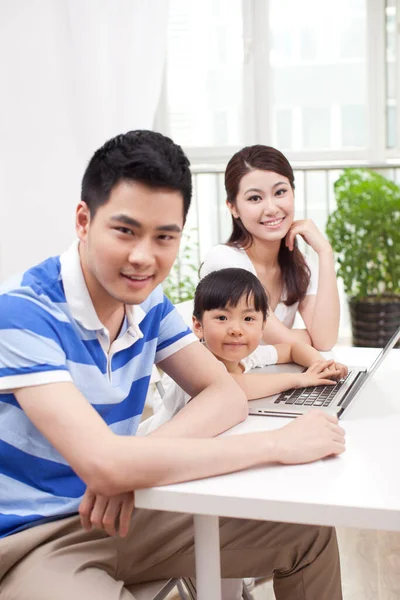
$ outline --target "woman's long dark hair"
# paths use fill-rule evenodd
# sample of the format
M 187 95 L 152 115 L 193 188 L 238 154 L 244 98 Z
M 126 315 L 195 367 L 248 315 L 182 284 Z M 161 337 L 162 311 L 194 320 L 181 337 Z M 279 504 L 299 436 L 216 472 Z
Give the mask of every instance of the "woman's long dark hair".
M 228 201 L 232 206 L 236 206 L 236 201 L 241 179 L 250 171 L 257 170 L 271 171 L 288 178 L 293 191 L 295 187 L 292 167 L 284 155 L 277 149 L 262 145 L 253 145 L 242 149 L 231 158 L 226 168 L 225 175 L 225 187 Z M 305 297 L 310 279 L 310 270 L 303 255 L 298 248 L 296 240 L 292 252 L 286 246 L 284 237 L 281 241 L 278 257 L 278 263 L 281 269 L 286 296 L 284 302 L 288 306 L 300 301 Z M 253 240 L 252 236 L 244 226 L 240 218 L 236 218 L 232 216 L 233 229 L 226 245 L 246 249 L 250 247 Z

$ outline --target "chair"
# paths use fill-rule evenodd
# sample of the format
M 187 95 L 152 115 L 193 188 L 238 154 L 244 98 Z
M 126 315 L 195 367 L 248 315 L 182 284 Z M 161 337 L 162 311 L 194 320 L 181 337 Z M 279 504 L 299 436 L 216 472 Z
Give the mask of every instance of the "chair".
M 129 590 L 134 596 L 136 600 L 164 600 L 169 593 L 176 587 L 181 600 L 196 600 L 196 596 L 195 589 L 190 580 L 171 579 L 162 581 L 148 583 L 129 586 Z M 186 593 L 183 587 L 183 581 L 185 583 Z
M 164 600 L 169 593 L 176 587 L 178 591 L 181 600 L 196 600 L 196 590 L 193 580 L 189 578 L 183 578 L 182 580 L 174 579 L 148 583 L 144 584 L 140 584 L 133 586 L 129 586 L 129 590 L 134 596 L 136 600 Z M 245 600 L 252 600 L 252 597 L 244 584 L 242 598 Z M 183 583 L 185 587 L 184 590 Z
M 175 307 L 178 312 L 188 327 L 192 328 L 192 320 L 193 308 L 194 304 L 193 300 L 188 300 L 183 302 L 175 304 Z
M 154 582 L 132 586 L 129 586 L 129 590 L 134 596 L 135 600 L 160 600 L 164 599 L 169 592 L 175 587 L 175 580 L 166 580 L 162 581 Z

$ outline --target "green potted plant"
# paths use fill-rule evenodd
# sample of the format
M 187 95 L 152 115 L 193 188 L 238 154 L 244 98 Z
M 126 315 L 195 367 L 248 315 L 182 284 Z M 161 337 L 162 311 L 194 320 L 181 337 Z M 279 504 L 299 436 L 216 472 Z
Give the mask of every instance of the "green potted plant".
M 196 228 L 184 229 L 178 255 L 169 275 L 163 285 L 164 292 L 174 305 L 193 299 L 197 283 L 199 278 L 198 273 L 199 266 L 198 261 L 198 247 L 197 232 Z
M 379 174 L 368 169 L 354 169 L 350 168 L 345 170 L 334 185 L 337 207 L 328 218 L 326 233 L 337 256 L 338 274 L 343 280 L 345 292 L 349 300 L 354 345 L 361 346 L 382 347 L 388 340 L 400 324 L 400 187 Z

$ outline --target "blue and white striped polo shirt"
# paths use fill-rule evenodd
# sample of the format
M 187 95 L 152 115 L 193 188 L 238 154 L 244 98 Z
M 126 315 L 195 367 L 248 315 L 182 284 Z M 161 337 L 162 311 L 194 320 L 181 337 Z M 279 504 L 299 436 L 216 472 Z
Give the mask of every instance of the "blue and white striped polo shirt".
M 90 298 L 81 269 L 77 242 L 60 257 L 50 258 L 0 287 L 0 538 L 51 518 L 76 513 L 86 486 L 62 457 L 32 424 L 20 407 L 12 391 L 17 388 L 54 382 L 72 381 L 117 435 L 134 435 L 139 424 L 154 362 L 161 361 L 196 340 L 159 287 L 139 306 L 127 306 L 125 320 L 119 336 L 109 348 L 108 332 L 99 320 Z

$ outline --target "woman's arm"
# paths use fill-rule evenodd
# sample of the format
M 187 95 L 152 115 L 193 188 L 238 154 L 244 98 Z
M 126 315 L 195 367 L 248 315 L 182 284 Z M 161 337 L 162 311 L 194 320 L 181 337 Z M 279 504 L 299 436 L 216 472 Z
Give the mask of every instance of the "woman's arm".
M 286 343 L 275 344 L 274 347 L 276 351 L 276 364 L 292 363 L 296 363 L 307 368 L 317 361 L 325 360 L 321 353 L 309 344 L 301 342 L 296 342 L 292 344 Z
M 307 295 L 300 304 L 299 311 L 305 324 L 313 346 L 320 351 L 329 351 L 337 341 L 340 315 L 340 308 L 333 254 L 332 248 L 327 240 L 311 219 L 306 219 L 293 222 L 286 238 L 286 244 L 289 250 L 293 250 L 296 235 L 300 235 L 314 250 L 318 255 L 319 264 L 318 277 L 318 287 L 316 295 Z
M 305 367 L 311 366 L 314 362 L 319 361 L 325 360 L 318 350 L 308 344 L 300 343 L 294 343 L 291 348 L 291 352 L 292 362 L 294 362 Z
M 320 351 L 330 351 L 336 342 L 338 334 L 340 314 L 340 308 L 333 252 L 330 246 L 318 254 L 319 262 L 318 290 L 316 295 L 307 295 L 300 304 L 299 311 L 307 328 L 313 346 Z
M 302 342 L 307 344 L 311 344 L 311 338 L 306 329 L 290 329 L 279 320 L 273 312 L 270 312 L 267 319 L 267 324 L 264 330 L 263 337 L 263 341 L 267 344 L 275 345 L 281 343 L 285 343 L 292 344 L 298 342 Z

